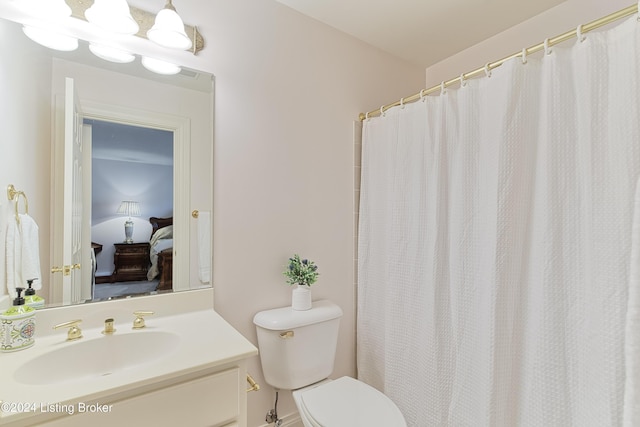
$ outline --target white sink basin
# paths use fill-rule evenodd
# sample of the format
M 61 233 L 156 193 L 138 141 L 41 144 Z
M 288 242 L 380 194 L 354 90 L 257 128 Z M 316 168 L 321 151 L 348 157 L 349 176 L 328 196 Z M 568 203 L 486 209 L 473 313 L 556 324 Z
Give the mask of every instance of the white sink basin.
M 180 341 L 179 336 L 170 332 L 148 331 L 129 331 L 121 333 L 117 331 L 112 335 L 106 335 L 87 340 L 83 338 L 73 342 L 60 342 L 55 349 L 42 354 L 24 363 L 14 374 L 14 379 L 19 383 L 31 385 L 53 385 L 106 376 L 157 360 L 165 357 L 177 349 Z

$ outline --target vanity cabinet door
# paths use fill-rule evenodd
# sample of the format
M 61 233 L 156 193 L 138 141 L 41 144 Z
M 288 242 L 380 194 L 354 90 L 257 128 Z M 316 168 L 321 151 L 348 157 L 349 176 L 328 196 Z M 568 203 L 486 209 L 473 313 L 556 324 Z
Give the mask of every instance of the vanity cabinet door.
M 245 391 L 239 389 L 239 369 L 235 368 L 178 384 L 130 398 L 106 404 L 111 406 L 107 413 L 79 413 L 44 424 L 49 427 L 105 427 L 139 425 L 144 426 L 180 426 L 199 427 L 238 426 L 237 421 L 240 414 L 240 393 Z

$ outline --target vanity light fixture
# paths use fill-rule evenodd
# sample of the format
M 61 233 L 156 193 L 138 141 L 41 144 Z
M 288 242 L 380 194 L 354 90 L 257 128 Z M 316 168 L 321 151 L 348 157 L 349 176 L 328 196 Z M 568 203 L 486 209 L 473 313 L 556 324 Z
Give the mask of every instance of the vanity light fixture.
M 155 23 L 151 29 L 147 32 L 148 39 L 163 47 L 184 50 L 192 48 L 192 41 L 187 35 L 185 31 L 185 27 L 183 22 L 172 3 L 172 0 L 168 0 L 164 7 L 157 15 L 155 19 Z
M 167 75 L 172 75 L 177 74 L 181 71 L 181 67 L 169 62 L 148 57 L 142 56 L 141 61 L 142 65 L 148 70 L 158 74 Z
M 114 33 L 131 35 L 137 33 L 139 29 L 138 23 L 132 18 L 129 6 L 126 0 L 95 0 L 92 6 L 87 9 L 84 14 L 86 18 L 89 22 L 98 26 L 106 30 Z
M 115 48 L 108 46 L 89 43 L 89 50 L 95 55 L 100 58 L 110 62 L 119 63 L 129 63 L 135 60 L 135 55 L 125 51 Z
M 140 203 L 136 201 L 122 201 L 117 211 L 117 214 L 126 215 L 128 216 L 128 218 L 124 225 L 125 227 L 125 239 L 124 243 L 133 243 L 133 221 L 131 221 L 131 216 L 140 216 Z
M 195 26 L 185 25 L 180 17 L 176 12 L 171 0 L 166 0 L 166 5 L 157 15 L 153 13 L 131 6 L 124 0 L 14 0 L 9 2 L 15 4 L 16 8 L 44 24 L 37 27 L 50 28 L 54 31 L 65 27 L 64 23 L 56 22 L 61 18 L 68 19 L 69 17 L 90 22 L 100 29 L 109 29 L 117 35 L 131 34 L 141 38 L 147 38 L 164 47 L 187 50 L 196 54 L 205 47 L 204 39 Z M 113 24 L 120 21 L 120 25 Z M 64 49 L 69 51 L 69 46 Z M 43 36 L 45 40 L 49 37 Z

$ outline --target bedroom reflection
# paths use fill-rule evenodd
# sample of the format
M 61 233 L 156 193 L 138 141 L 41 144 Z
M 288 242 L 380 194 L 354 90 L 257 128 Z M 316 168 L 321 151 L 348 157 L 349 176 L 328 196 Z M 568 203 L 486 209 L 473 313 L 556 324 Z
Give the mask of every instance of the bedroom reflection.
M 85 124 L 91 127 L 91 239 L 94 258 L 94 284 L 92 292 L 93 300 L 104 300 L 172 290 L 173 204 L 173 132 L 164 130 L 104 121 L 85 119 Z M 125 234 L 125 222 L 132 221 L 133 233 L 129 239 Z M 121 209 L 128 206 L 133 202 L 136 209 Z

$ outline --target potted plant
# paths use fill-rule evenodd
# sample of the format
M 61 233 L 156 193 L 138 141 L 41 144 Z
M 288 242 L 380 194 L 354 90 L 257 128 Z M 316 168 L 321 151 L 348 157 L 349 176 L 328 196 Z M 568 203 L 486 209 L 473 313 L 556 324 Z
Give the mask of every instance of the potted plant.
M 295 310 L 307 310 L 311 308 L 311 297 L 310 286 L 317 281 L 319 274 L 317 265 L 314 262 L 307 259 L 302 259 L 296 253 L 293 257 L 289 258 L 289 262 L 288 266 L 283 273 L 287 278 L 287 283 L 296 286 L 293 291 L 292 296 L 292 308 Z

